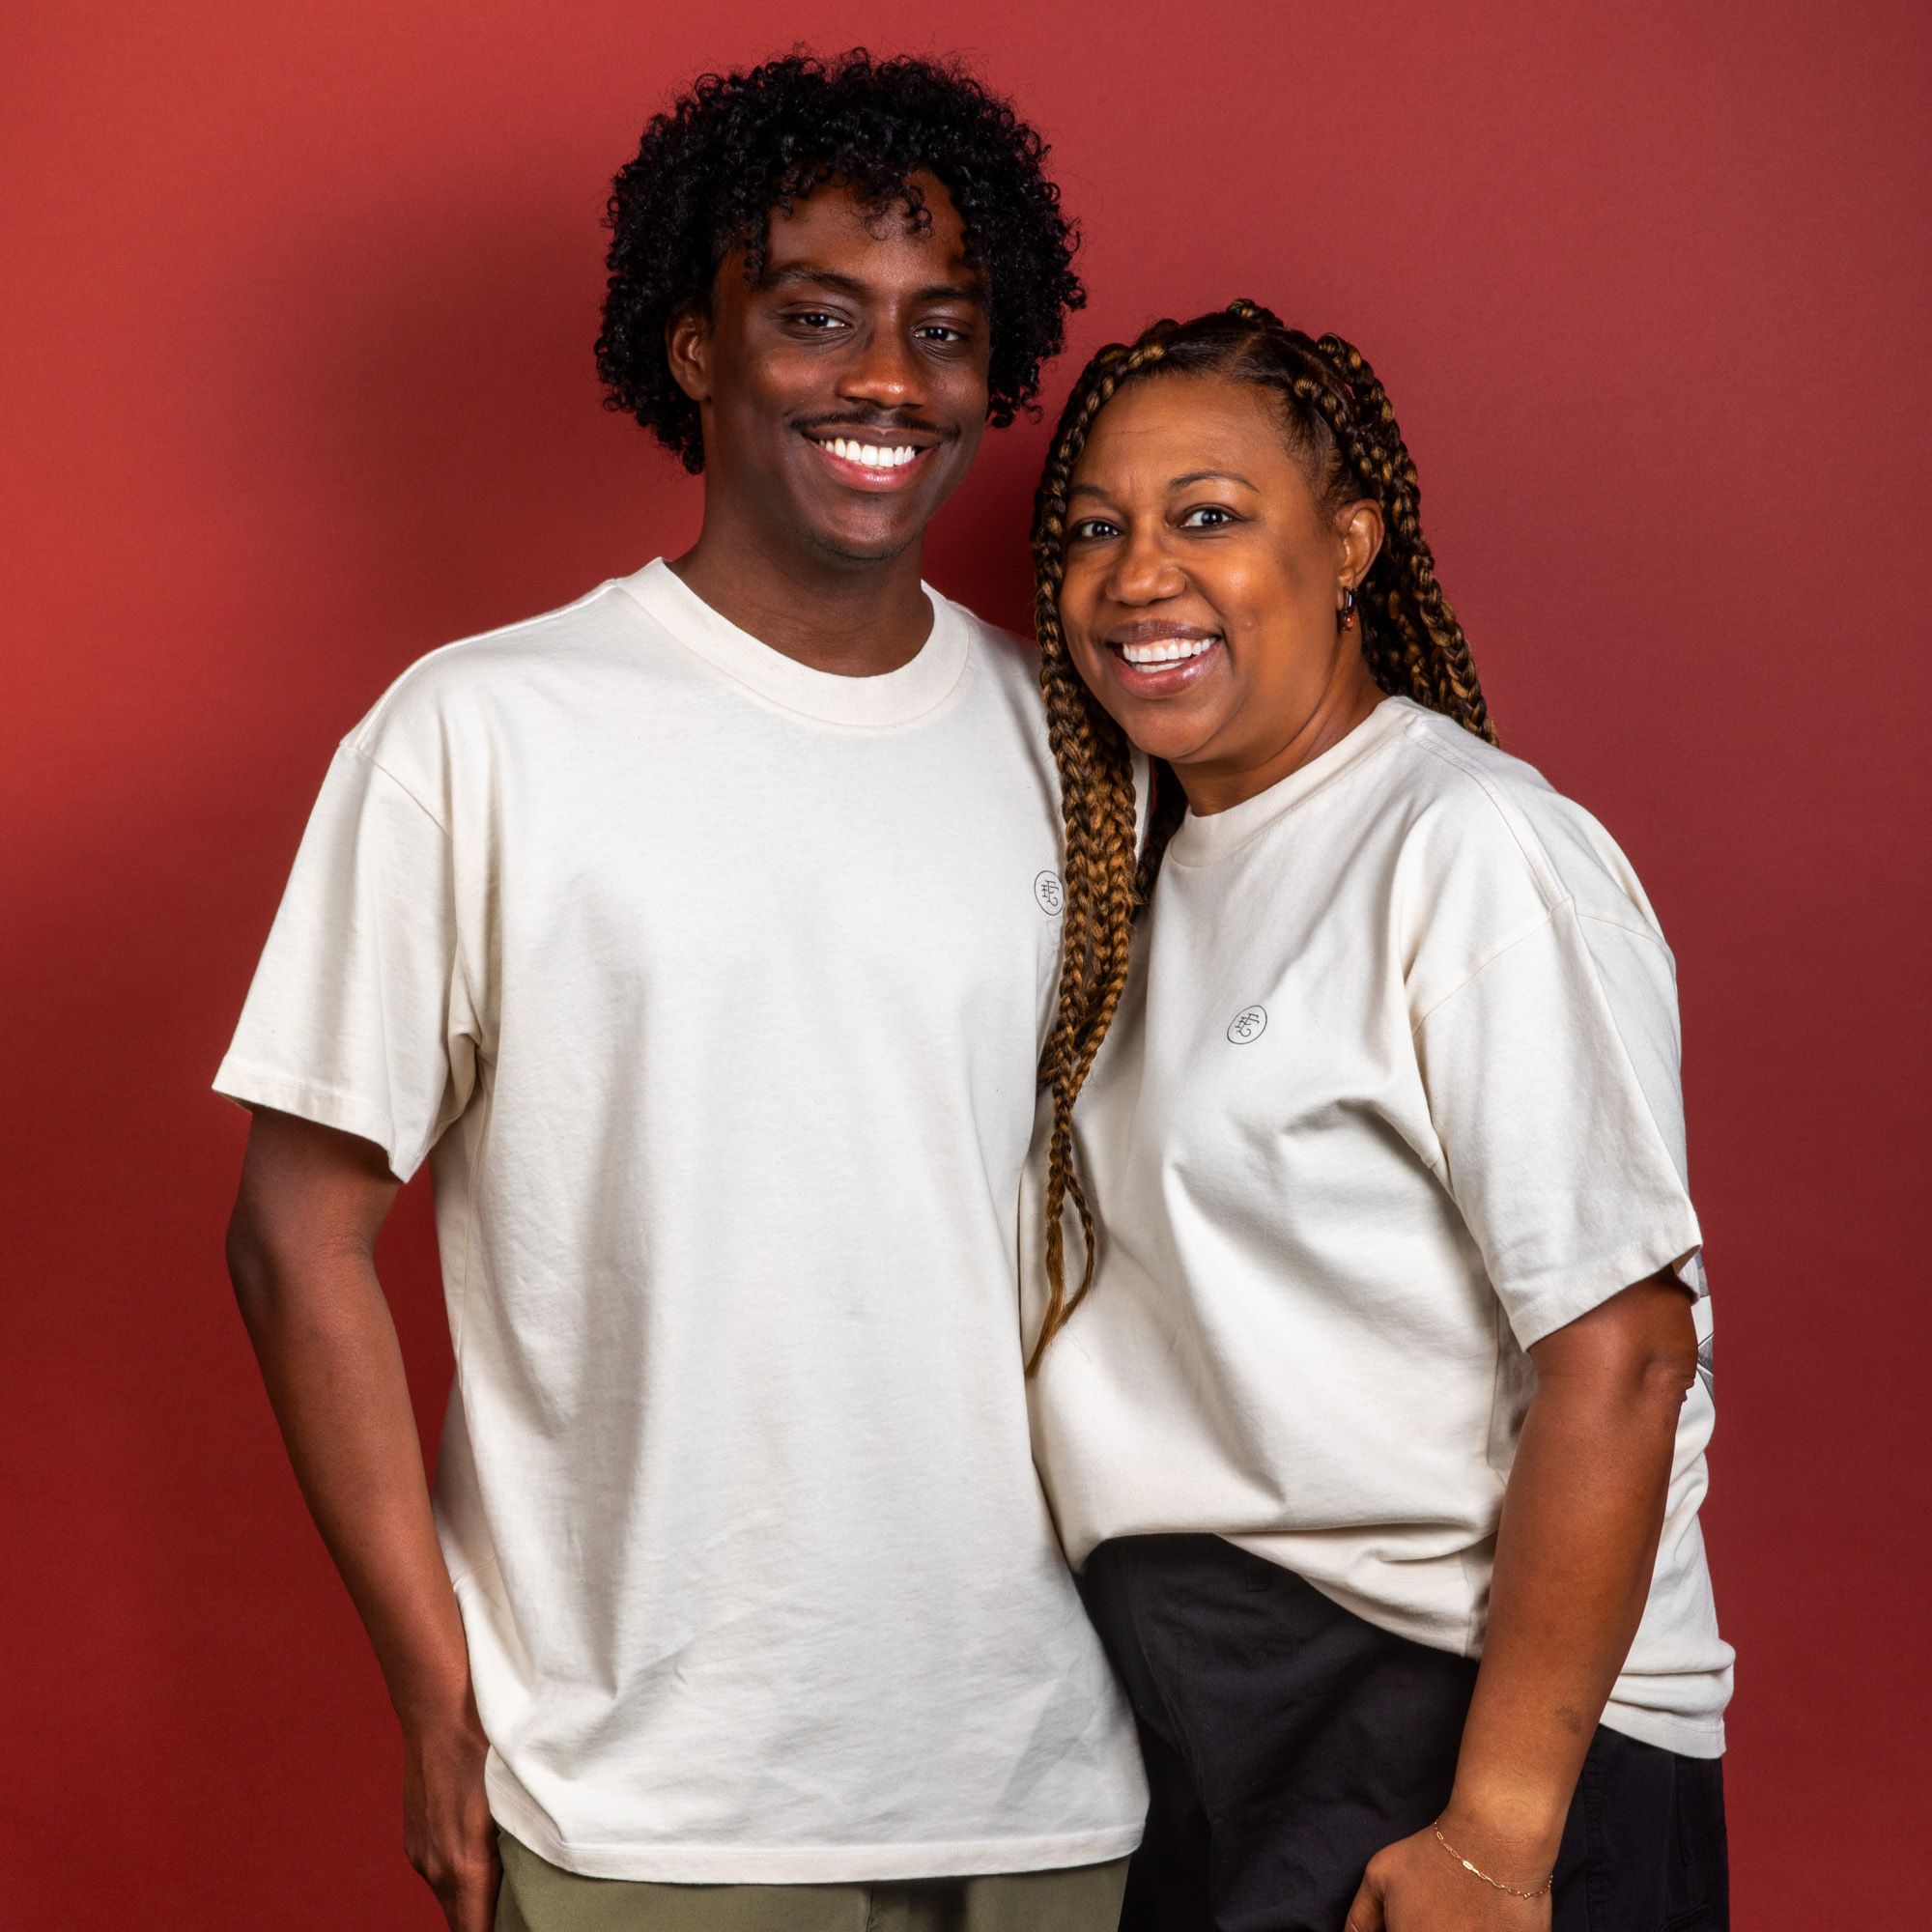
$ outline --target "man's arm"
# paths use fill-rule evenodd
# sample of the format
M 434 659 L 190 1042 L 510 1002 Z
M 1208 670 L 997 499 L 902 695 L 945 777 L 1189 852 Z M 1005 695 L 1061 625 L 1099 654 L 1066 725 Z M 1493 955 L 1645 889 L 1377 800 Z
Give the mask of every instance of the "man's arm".
M 1654 1572 L 1682 1404 L 1697 1370 L 1690 1298 L 1673 1277 L 1661 1274 L 1621 1293 L 1530 1349 L 1539 1380 L 1521 1433 L 1499 1524 L 1485 1654 L 1462 1742 L 1454 1791 L 1439 1829 L 1458 1853 L 1507 1885 L 1536 1887 L 1554 1862 L 1575 1786 L 1602 1712 L 1635 1636 Z M 1462 1870 L 1426 1831 L 1386 1849 L 1373 1862 L 1349 1918 L 1355 1932 L 1420 1925 L 1443 1932 L 1508 1932 L 1548 1925 L 1550 1901 L 1513 1899 Z
M 463 1627 L 436 1533 L 400 1349 L 373 1259 L 375 1240 L 399 1189 L 381 1150 L 356 1137 L 270 1110 L 254 1113 L 226 1248 L 230 1275 L 300 1489 L 371 1639 L 404 1732 L 406 1747 L 406 1839 L 410 1860 L 435 1890 L 453 1932 L 491 1932 L 498 1873 L 483 1775 L 486 1745 L 474 1706 Z

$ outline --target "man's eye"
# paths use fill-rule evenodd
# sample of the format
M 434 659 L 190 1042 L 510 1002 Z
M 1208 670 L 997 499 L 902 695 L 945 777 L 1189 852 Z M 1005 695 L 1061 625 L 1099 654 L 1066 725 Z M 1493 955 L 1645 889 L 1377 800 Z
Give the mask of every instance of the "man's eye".
M 1179 519 L 1179 526 L 1184 528 L 1213 528 L 1236 521 L 1232 512 L 1220 506 L 1212 505 L 1202 505 L 1189 510 Z
M 825 312 L 810 311 L 795 313 L 791 319 L 796 323 L 815 331 L 821 331 L 842 326 L 842 319 Z
M 950 325 L 928 324 L 922 327 L 915 332 L 922 336 L 952 342 L 962 342 L 967 339 L 965 331 Z

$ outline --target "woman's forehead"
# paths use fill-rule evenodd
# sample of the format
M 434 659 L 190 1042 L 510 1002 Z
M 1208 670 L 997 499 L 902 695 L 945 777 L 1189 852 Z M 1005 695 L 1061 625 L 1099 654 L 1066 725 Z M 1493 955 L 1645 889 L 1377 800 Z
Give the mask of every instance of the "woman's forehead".
M 1277 402 L 1267 389 L 1236 379 L 1191 374 L 1150 374 L 1122 387 L 1098 412 L 1071 474 L 1074 481 L 1163 482 L 1200 470 L 1231 470 L 1259 484 L 1288 469 L 1299 473 L 1285 438 Z

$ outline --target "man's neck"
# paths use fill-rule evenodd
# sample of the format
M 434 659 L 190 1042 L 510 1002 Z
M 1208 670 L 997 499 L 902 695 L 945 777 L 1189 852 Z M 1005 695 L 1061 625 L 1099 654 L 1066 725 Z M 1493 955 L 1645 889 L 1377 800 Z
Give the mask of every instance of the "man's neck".
M 668 565 L 686 585 L 721 615 L 769 647 L 812 668 L 842 676 L 876 676 L 898 668 L 917 656 L 930 630 L 933 612 L 921 583 L 921 545 L 882 560 L 840 558 L 763 530 L 744 530 L 707 502 L 704 524 L 696 544 Z

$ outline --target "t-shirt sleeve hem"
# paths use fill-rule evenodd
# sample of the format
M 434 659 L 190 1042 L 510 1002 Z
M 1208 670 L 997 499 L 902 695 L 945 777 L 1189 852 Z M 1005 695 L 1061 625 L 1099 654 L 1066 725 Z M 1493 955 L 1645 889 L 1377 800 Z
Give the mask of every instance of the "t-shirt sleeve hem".
M 240 1104 L 264 1106 L 354 1135 L 381 1148 L 396 1179 L 406 1183 L 419 1168 L 428 1149 L 400 1143 L 383 1109 L 358 1096 L 304 1078 L 230 1057 L 223 1061 L 213 1084 L 214 1092 Z
M 1602 1719 L 1605 1727 L 1681 1756 L 1706 1760 L 1723 1757 L 1726 1747 L 1725 1724 L 1721 1713 L 1706 1717 L 1694 1717 L 1624 1703 L 1613 1694 Z
M 1519 1345 L 1525 1350 L 1603 1304 L 1623 1290 L 1661 1273 L 1671 1273 L 1694 1299 L 1701 1293 L 1697 1265 L 1701 1253 L 1701 1233 L 1692 1221 L 1594 1263 L 1562 1268 L 1554 1279 L 1525 1290 L 1502 1284 L 1498 1287 Z

